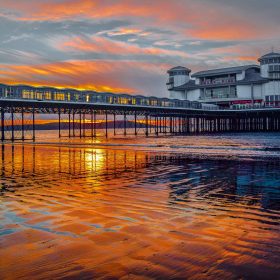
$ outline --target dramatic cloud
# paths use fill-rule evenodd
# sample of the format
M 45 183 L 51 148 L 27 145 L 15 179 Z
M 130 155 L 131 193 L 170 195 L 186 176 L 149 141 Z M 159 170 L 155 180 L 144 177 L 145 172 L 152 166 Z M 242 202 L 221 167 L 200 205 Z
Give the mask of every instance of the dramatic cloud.
M 139 47 L 138 45 L 124 42 L 117 42 L 100 37 L 95 37 L 91 39 L 85 39 L 77 37 L 72 40 L 63 42 L 60 48 L 63 50 L 69 51 L 74 50 L 82 52 L 104 53 L 109 54 L 122 56 L 134 55 L 132 56 L 147 55 L 162 55 L 173 56 L 188 57 L 185 53 L 181 51 L 162 49 L 154 47 Z
M 47 85 L 93 89 L 103 91 L 125 92 L 164 96 L 168 94 L 165 88 L 166 70 L 174 65 L 184 65 L 195 71 L 205 68 L 220 67 L 249 63 L 257 63 L 256 59 L 262 54 L 270 51 L 273 45 L 276 51 L 280 41 L 280 31 L 279 18 L 280 2 L 273 0 L 262 1 L 258 0 L 235 1 L 213 0 L 161 0 L 155 1 L 139 0 L 55 0 L 0 0 L 0 83 L 25 83 L 37 85 Z

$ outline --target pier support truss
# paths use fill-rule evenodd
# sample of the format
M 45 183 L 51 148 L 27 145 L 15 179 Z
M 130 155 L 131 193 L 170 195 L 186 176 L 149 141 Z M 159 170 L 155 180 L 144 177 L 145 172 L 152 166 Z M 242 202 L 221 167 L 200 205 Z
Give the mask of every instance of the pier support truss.
M 157 136 L 167 134 L 183 135 L 209 133 L 234 132 L 259 132 L 280 131 L 280 110 L 254 111 L 239 111 L 241 112 L 205 111 L 201 110 L 184 112 L 173 110 L 141 110 L 137 107 L 121 108 L 98 108 L 98 106 L 92 106 L 85 108 L 82 106 L 73 108 L 67 104 L 60 104 L 60 106 L 28 106 L 13 105 L 5 106 L 0 107 L 0 135 L 1 141 L 31 140 L 35 140 L 37 130 L 40 124 L 36 121 L 41 114 L 55 116 L 55 128 L 58 132 L 58 137 L 80 137 L 78 138 L 89 137 L 94 138 L 99 136 L 108 137 L 112 137 L 118 135 L 128 136 L 133 135 Z
M 30 108 L 19 108 L 9 107 L 7 108 L 1 108 L 0 111 L 1 116 L 0 125 L 0 131 L 1 131 L 0 135 L 1 141 L 9 140 L 13 141 L 20 140 L 22 141 L 27 140 L 35 140 L 35 134 L 36 130 L 35 123 L 35 118 L 36 114 L 34 109 Z

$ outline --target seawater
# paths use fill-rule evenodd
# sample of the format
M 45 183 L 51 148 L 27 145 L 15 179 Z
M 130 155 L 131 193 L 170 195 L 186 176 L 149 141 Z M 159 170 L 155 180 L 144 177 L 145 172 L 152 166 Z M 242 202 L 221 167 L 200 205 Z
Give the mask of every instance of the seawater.
M 0 197 L 1 203 L 0 228 L 0 279 L 218 279 L 279 279 L 280 247 L 280 134 L 274 133 L 207 135 L 202 136 L 128 137 L 119 136 L 107 139 L 101 136 L 94 139 L 57 139 L 53 131 L 40 132 L 35 143 L 6 143 L 0 146 Z

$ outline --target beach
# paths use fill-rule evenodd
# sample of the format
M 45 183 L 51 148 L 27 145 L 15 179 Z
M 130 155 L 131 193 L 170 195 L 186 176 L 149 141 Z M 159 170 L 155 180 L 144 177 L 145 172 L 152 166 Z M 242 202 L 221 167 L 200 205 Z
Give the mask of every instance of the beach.
M 33 143 L 5 143 L 1 149 L 1 209 L 0 254 L 1 262 L 0 279 L 138 279 L 226 279 L 276 279 L 279 275 L 280 254 L 279 249 L 280 187 L 278 133 L 234 135 L 162 137 L 156 138 L 139 137 L 107 139 L 62 139 L 58 142 L 50 132 L 46 138 L 44 134 Z

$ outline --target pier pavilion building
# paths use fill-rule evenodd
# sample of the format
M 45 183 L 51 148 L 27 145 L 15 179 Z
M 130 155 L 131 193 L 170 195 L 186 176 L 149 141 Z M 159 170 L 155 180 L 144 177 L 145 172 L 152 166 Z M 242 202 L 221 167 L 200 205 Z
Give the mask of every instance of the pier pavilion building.
M 193 101 L 198 101 L 202 103 L 218 105 L 220 107 L 231 108 L 268 107 L 280 107 L 280 53 L 271 52 L 262 56 L 258 60 L 260 65 L 245 65 L 234 67 L 207 70 L 198 72 L 191 75 L 191 70 L 185 67 L 179 66 L 171 68 L 167 72 L 169 76 L 167 83 L 167 87 L 169 91 L 170 98 Z

